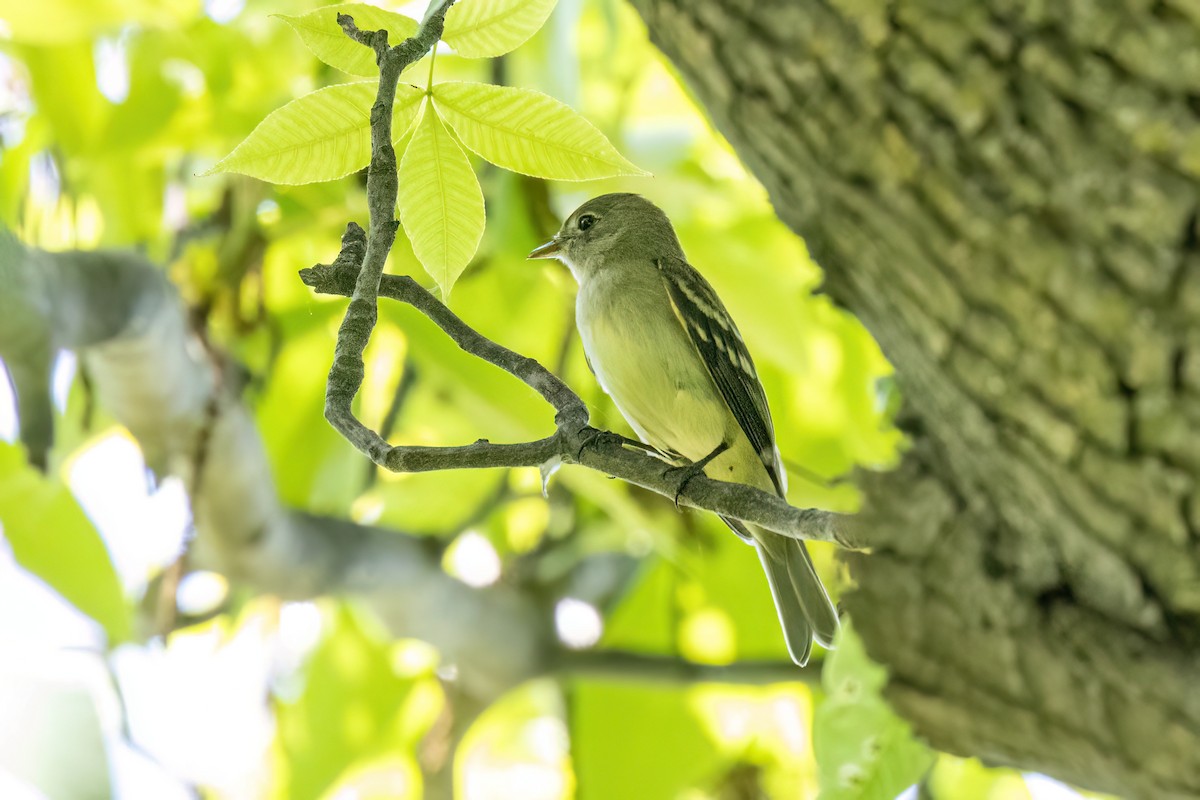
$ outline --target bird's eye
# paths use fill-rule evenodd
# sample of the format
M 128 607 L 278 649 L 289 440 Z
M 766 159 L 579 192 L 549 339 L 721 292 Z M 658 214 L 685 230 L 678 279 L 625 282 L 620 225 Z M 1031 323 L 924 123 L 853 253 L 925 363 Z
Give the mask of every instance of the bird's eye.
M 595 223 L 596 219 L 593 215 L 585 214 L 580 216 L 577 222 L 577 226 L 581 231 L 586 230 L 592 226 Z

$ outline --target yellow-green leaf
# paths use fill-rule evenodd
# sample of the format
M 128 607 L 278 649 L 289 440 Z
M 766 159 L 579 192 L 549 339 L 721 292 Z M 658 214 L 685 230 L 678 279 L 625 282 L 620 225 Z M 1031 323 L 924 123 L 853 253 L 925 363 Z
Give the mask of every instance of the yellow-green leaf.
M 436 677 L 427 673 L 412 678 L 398 675 L 393 662 L 394 643 L 378 637 L 345 605 L 324 616 L 322 630 L 326 633 L 303 667 L 303 691 L 293 702 L 281 702 L 276 705 L 278 764 L 285 789 L 273 796 L 305 800 L 327 797 L 410 797 L 408 792 L 372 791 L 360 785 L 357 792 L 339 792 L 335 788 L 364 764 L 384 754 L 409 759 L 416 743 L 409 740 L 425 735 L 442 706 Z
M 301 184 L 333 180 L 362 169 L 370 162 L 370 109 L 375 99 L 377 82 L 357 82 L 322 88 L 295 100 L 271 113 L 232 152 L 204 174 L 227 172 L 240 173 L 278 184 Z M 408 84 L 399 84 L 393 115 L 393 142 L 399 141 L 411 125 L 418 111 L 423 90 Z
M 87 42 L 100 35 L 118 30 L 124 26 L 135 26 L 141 30 L 151 30 L 168 35 L 181 27 L 190 25 L 202 10 L 200 0 L 180 0 L 173 2 L 158 0 L 130 0 L 95 2 L 80 2 L 76 0 L 41 0 L 34 4 L 21 0 L 0 0 L 0 21 L 3 32 L 0 38 L 17 43 L 40 46 Z
M 59 481 L 45 477 L 26 464 L 22 449 L 0 441 L 0 525 L 18 563 L 25 569 L 42 579 L 78 608 L 103 626 L 112 644 L 127 640 L 131 633 L 131 611 L 104 542 L 66 487 Z
M 389 33 L 388 42 L 393 46 L 415 34 L 419 24 L 409 17 L 362 3 L 347 3 L 321 7 L 300 15 L 277 15 L 293 28 L 307 47 L 323 62 L 350 74 L 375 77 L 378 73 L 374 50 L 348 38 L 336 20 L 339 13 L 352 16 L 359 30 L 370 31 L 384 29 Z
M 585 118 L 566 105 L 544 94 L 531 90 L 468 82 L 447 82 L 433 86 L 433 96 L 440 112 L 466 146 L 485 159 L 507 169 L 541 178 L 571 181 L 589 180 L 625 175 L 639 176 L 648 174 L 624 158 L 601 132 Z
M 398 205 L 400 218 L 417 257 L 441 288 L 443 298 L 447 297 L 454 283 L 475 253 L 485 226 L 484 200 L 478 181 L 466 155 L 449 133 L 434 109 L 429 106 L 417 127 L 400 164 Z
M 461 0 L 446 14 L 443 38 L 461 56 L 475 58 L 498 57 L 520 46 L 542 27 L 558 0 Z
M 924 775 L 934 759 L 927 746 L 915 738 L 907 722 L 898 717 L 882 697 L 882 690 L 887 680 L 886 669 L 870 660 L 852 624 L 843 624 L 835 650 L 829 655 L 822 668 L 822 681 L 827 697 L 816 709 L 813 724 L 814 748 L 821 788 L 820 800 L 890 800 Z

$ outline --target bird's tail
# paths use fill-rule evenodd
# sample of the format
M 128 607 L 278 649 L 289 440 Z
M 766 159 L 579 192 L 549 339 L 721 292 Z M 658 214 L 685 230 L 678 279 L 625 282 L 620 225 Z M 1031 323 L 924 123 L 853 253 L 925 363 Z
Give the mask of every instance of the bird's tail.
M 837 612 L 815 571 L 813 563 L 803 542 L 747 526 L 765 572 L 790 655 L 794 662 L 802 666 L 807 663 L 814 639 L 825 647 L 831 647 L 839 626 Z

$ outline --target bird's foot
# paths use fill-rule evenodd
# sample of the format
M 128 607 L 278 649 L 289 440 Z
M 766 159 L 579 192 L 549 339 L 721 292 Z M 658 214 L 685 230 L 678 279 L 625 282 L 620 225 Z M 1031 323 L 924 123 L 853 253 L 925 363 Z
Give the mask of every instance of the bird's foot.
M 661 457 L 660 452 L 652 446 L 643 442 L 606 430 L 598 429 L 588 426 L 578 433 L 581 441 L 574 457 L 577 463 L 585 450 L 607 443 L 614 444 L 639 450 L 655 457 Z
M 727 442 L 722 442 L 711 452 L 700 460 L 687 465 L 671 467 L 663 471 L 663 478 L 674 482 L 674 506 L 679 510 L 679 501 L 689 482 L 702 473 L 709 463 L 728 449 L 729 445 Z
M 580 461 L 585 450 L 595 447 L 607 442 L 624 443 L 624 437 L 609 431 L 586 426 L 579 434 L 580 443 L 575 455 L 576 463 Z

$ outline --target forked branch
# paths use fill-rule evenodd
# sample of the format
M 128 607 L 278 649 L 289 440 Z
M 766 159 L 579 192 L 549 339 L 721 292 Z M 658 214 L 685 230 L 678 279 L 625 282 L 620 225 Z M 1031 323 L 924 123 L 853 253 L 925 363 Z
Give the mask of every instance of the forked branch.
M 350 37 L 374 49 L 380 68 L 379 92 L 371 113 L 372 154 L 368 175 L 369 232 L 350 222 L 343 237 L 341 250 L 333 263 L 300 271 L 302 280 L 317 291 L 352 298 L 341 325 L 327 384 L 325 414 L 330 423 L 373 462 L 395 472 L 498 467 L 538 466 L 545 469 L 558 464 L 579 464 L 677 500 L 682 505 L 733 517 L 794 538 L 835 542 L 854 547 L 832 512 L 791 507 L 785 500 L 748 486 L 695 477 L 682 486 L 663 461 L 643 451 L 627 447 L 622 436 L 590 427 L 587 408 L 578 395 L 538 362 L 514 352 L 478 333 L 409 276 L 383 276 L 383 267 L 399 226 L 394 215 L 398 189 L 398 172 L 390 125 L 399 73 L 430 50 L 442 34 L 445 13 L 454 0 L 435 0 L 415 36 L 389 48 L 385 32 L 360 31 L 349 16 L 339 15 L 339 22 Z M 377 301 L 380 296 L 410 304 L 431 319 L 464 350 L 517 377 L 541 395 L 556 410 L 556 431 L 551 436 L 530 442 L 498 444 L 483 440 L 468 445 L 440 447 L 393 446 L 354 417 L 351 406 L 365 375 L 362 356 L 377 320 Z

